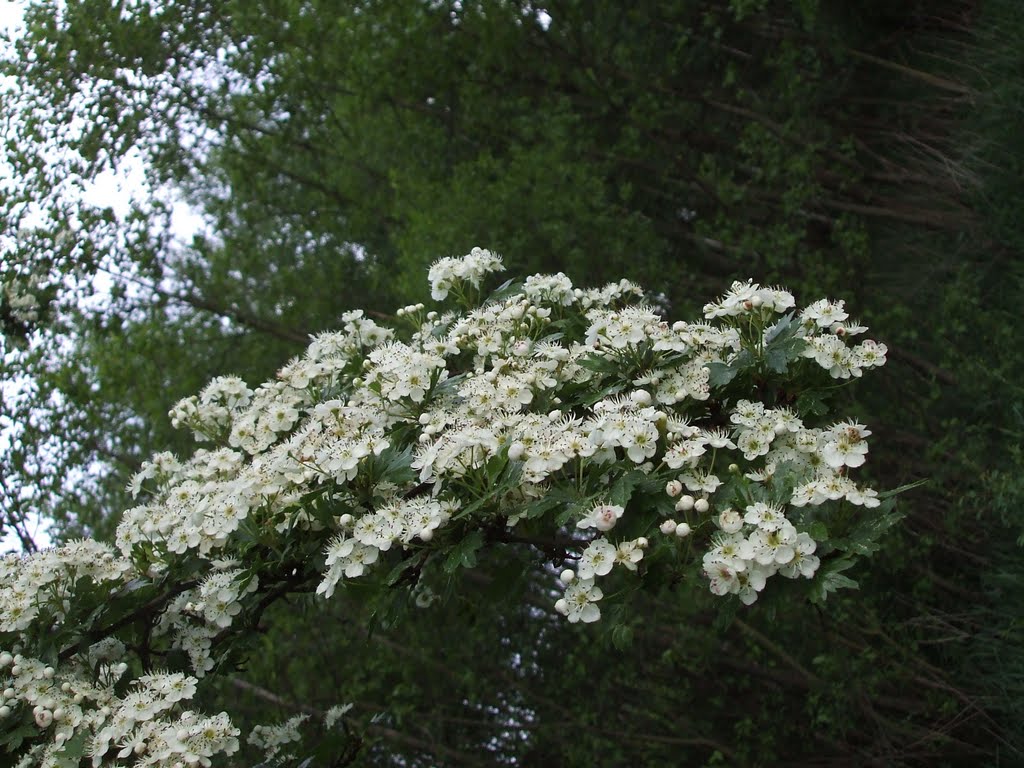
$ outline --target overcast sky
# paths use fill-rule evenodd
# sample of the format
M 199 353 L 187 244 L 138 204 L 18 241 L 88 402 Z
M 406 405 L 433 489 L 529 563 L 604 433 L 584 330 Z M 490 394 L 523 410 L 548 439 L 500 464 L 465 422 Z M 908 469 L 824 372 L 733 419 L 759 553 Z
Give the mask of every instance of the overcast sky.
M 119 217 L 128 213 L 131 200 L 148 198 L 153 192 L 147 188 L 144 162 L 137 155 L 130 155 L 119 163 L 117 172 L 110 171 L 101 175 L 88 185 L 83 193 L 83 199 L 94 205 L 112 208 Z M 187 242 L 204 226 L 201 217 L 185 203 L 172 193 L 159 195 L 164 199 L 172 201 L 172 214 L 171 229 L 177 239 Z M 13 37 L 17 36 L 22 26 L 23 9 L 28 4 L 24 1 L 0 0 L 0 33 Z M 17 537 L 11 535 L 6 537 L 0 537 L 0 553 L 21 550 Z M 49 543 L 44 524 L 40 521 L 32 532 L 38 546 L 45 546 Z M 0 153 L 0 179 L 12 177 L 12 172 Z M 14 88 L 14 82 L 5 79 L 0 85 L 0 92 Z M 97 286 L 102 294 L 110 284 L 101 274 L 99 281 L 107 284 Z M 7 55 L 7 46 L 0 42 L 0 55 Z M 0 434 L 0 450 L 4 444 Z

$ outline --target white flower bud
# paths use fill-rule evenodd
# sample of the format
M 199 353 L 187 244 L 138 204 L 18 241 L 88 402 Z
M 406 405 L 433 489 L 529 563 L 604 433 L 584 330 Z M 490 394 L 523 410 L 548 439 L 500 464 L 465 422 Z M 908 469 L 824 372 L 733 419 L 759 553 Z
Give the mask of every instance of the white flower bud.
M 134 746 L 133 750 L 136 755 L 142 755 L 146 750 L 146 744 L 141 742 Z
M 15 690 L 11 687 L 7 687 L 3 692 L 4 698 L 9 699 L 13 699 L 15 695 Z
M 734 463 L 733 463 L 728 466 L 728 471 L 732 473 L 737 473 L 740 469 L 738 464 Z
M 741 515 L 736 511 L 732 509 L 726 509 L 719 514 L 719 526 L 725 533 L 736 533 L 742 529 L 743 521 Z
M 672 534 L 677 529 L 677 525 L 676 521 L 670 519 L 662 522 L 659 527 L 660 530 L 663 534 L 668 535 Z
M 630 393 L 630 398 L 633 403 L 640 406 L 646 406 L 650 404 L 653 399 L 648 391 L 642 389 L 638 389 Z
M 5 667 L 10 666 L 13 662 L 13 657 L 9 652 L 0 653 L 0 667 Z
M 71 687 L 70 683 L 65 681 L 66 682 L 63 682 L 61 686 L 61 690 L 66 693 L 70 691 Z
M 49 710 L 43 709 L 39 712 L 35 713 L 34 718 L 37 726 L 43 729 L 47 728 L 53 723 L 53 715 Z
M 675 507 L 676 511 L 691 511 L 694 507 L 695 501 L 693 496 L 688 494 L 682 496 L 676 504 Z
M 425 528 L 419 532 L 418 537 L 424 542 L 428 542 L 432 539 L 434 534 L 432 529 Z
M 569 584 L 574 580 L 575 576 L 575 572 L 570 569 L 566 569 L 561 572 L 559 577 L 561 582 L 565 584 Z
M 59 721 L 63 719 L 65 712 L 64 708 L 58 707 L 52 711 L 54 721 Z
M 648 548 L 649 542 L 647 538 L 641 536 L 636 540 L 636 544 L 639 548 L 644 549 Z
M 687 523 L 683 522 L 678 525 L 675 530 L 675 535 L 680 539 L 684 538 L 690 534 L 692 529 Z
M 780 436 L 788 432 L 787 428 L 783 422 L 780 421 L 775 424 L 774 429 L 776 436 Z
M 556 602 L 554 607 L 557 612 L 565 616 L 568 612 L 568 602 L 563 598 L 559 598 Z
M 516 441 L 510 445 L 508 452 L 509 459 L 515 461 L 521 461 L 526 452 L 526 447 L 522 442 Z
M 73 698 L 73 702 L 76 704 L 81 704 L 85 697 L 81 694 L 75 694 Z
M 51 666 L 46 666 L 43 671 L 43 677 L 48 680 L 53 678 L 55 674 L 55 669 Z
M 702 498 L 698 499 L 694 502 L 694 510 L 700 513 L 706 513 L 709 509 L 710 505 L 707 499 Z
M 667 482 L 665 490 L 667 495 L 673 498 L 677 496 L 682 492 L 683 484 L 677 480 Z
M 10 715 L 12 710 L 9 706 L 4 705 L 0 707 L 0 718 L 5 718 Z
M 355 518 L 349 513 L 345 513 L 339 517 L 338 522 L 339 526 L 346 527 L 352 524 Z
M 753 308 L 759 308 L 763 302 L 761 296 L 756 294 L 749 299 L 750 303 Z
M 11 674 L 16 677 L 20 675 L 22 671 L 21 666 L 16 664 L 11 667 Z

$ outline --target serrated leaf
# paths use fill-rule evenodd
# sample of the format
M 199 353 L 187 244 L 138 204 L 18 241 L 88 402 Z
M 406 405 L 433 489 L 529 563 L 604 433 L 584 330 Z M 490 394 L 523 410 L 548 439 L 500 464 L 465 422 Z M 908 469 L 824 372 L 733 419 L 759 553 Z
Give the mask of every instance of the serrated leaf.
M 57 757 L 57 765 L 61 768 L 77 768 L 80 763 L 86 747 L 87 739 L 87 732 L 84 730 L 79 730 L 73 737 L 66 742 Z
M 386 586 L 392 586 L 399 581 L 403 573 L 411 568 L 418 566 L 423 560 L 426 555 L 426 551 L 420 551 L 404 559 L 391 569 L 385 580 Z
M 13 752 L 20 748 L 25 739 L 38 735 L 39 729 L 33 725 L 22 725 L 5 734 L 0 742 L 5 747 L 7 752 Z
M 709 387 L 715 388 L 724 386 L 731 382 L 739 372 L 739 368 L 719 362 L 712 362 L 707 364 L 709 372 Z
M 824 400 L 813 391 L 807 391 L 800 394 L 797 399 L 795 404 L 798 415 L 802 418 L 826 415 L 828 412 L 828 407 Z
M 644 473 L 638 470 L 630 470 L 622 475 L 613 483 L 608 495 L 609 501 L 611 504 L 623 507 L 627 506 L 635 490 L 643 481 L 647 477 Z
M 478 530 L 470 533 L 451 550 L 443 565 L 444 571 L 449 574 L 453 573 L 461 567 L 472 568 L 477 565 L 477 551 L 483 547 L 484 543 L 483 533 Z
M 626 388 L 625 384 L 620 382 L 605 388 L 583 398 L 582 403 L 586 405 L 592 405 L 612 395 L 620 393 Z
M 817 542 L 821 542 L 828 539 L 828 530 L 825 524 L 820 521 L 814 521 L 809 527 L 808 534 Z
M 620 366 L 615 362 L 607 359 L 598 355 L 590 355 L 585 357 L 580 358 L 577 362 L 582 368 L 600 373 L 611 374 L 618 372 Z
M 528 504 L 524 510 L 524 514 L 527 519 L 533 519 L 541 516 L 563 504 L 571 501 L 571 496 L 563 491 L 555 490 L 551 490 L 542 497 Z
M 390 447 L 384 450 L 379 457 L 383 467 L 382 478 L 399 486 L 412 481 L 416 476 L 411 466 L 413 458 L 412 446 L 408 446 L 400 451 Z
M 765 345 L 770 345 L 779 339 L 783 339 L 793 335 L 795 331 L 799 329 L 799 325 L 794 327 L 792 322 L 793 318 L 793 313 L 787 313 L 774 324 L 765 334 L 764 339 Z
M 523 284 L 520 280 L 510 279 L 504 282 L 495 289 L 485 300 L 482 305 L 503 301 L 521 292 Z
M 841 573 L 853 566 L 855 561 L 848 558 L 839 558 L 828 563 L 820 569 L 813 579 L 809 596 L 812 603 L 819 604 L 826 602 L 829 593 L 844 589 L 859 589 L 859 583 Z
M 839 550 L 861 555 L 871 555 L 881 547 L 879 541 L 883 534 L 896 524 L 905 516 L 903 512 L 892 511 L 884 514 L 877 514 L 873 517 L 864 520 L 859 524 L 844 538 L 833 541 L 834 546 Z

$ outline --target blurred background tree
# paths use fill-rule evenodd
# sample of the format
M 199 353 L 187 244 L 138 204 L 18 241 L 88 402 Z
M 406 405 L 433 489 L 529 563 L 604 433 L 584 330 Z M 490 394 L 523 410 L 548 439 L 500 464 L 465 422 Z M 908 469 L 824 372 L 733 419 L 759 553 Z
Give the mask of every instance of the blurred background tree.
M 171 430 L 166 409 L 219 373 L 261 382 L 350 308 L 382 313 L 426 296 L 423 271 L 432 260 L 480 245 L 502 253 L 511 272 L 564 271 L 582 285 L 629 277 L 652 289 L 673 316 L 688 317 L 735 278 L 784 283 L 805 300 L 823 294 L 846 299 L 891 351 L 889 365 L 851 407 L 878 435 L 871 465 L 877 487 L 930 479 L 902 504 L 907 517 L 878 553 L 858 592 L 840 593 L 820 607 L 767 597 L 738 614 L 659 584 L 635 600 L 633 622 L 580 628 L 555 620 L 544 581 L 524 571 L 513 549 L 489 552 L 454 596 L 429 607 L 369 604 L 351 589 L 326 618 L 300 598 L 269 615 L 263 648 L 218 695 L 246 702 L 254 722 L 352 699 L 363 726 L 359 765 L 1013 765 L 1024 760 L 1024 648 L 1021 641 L 1023 361 L 1015 335 L 1023 274 L 1020 106 L 1024 101 L 1024 25 L 1012 0 L 708 0 L 610 1 L 410 0 L 137 3 L 71 0 L 31 4 L 2 70 L 11 83 L 0 110 L 10 179 L 1 186 L 4 351 L 0 490 L 5 528 L 23 532 L 33 512 L 53 521 L 54 536 L 110 535 L 137 463 L 156 450 L 188 451 L 189 437 Z M 127 212 L 84 201 L 78 190 L 132 161 L 143 165 L 149 186 Z M 186 243 L 174 235 L 172 202 L 178 198 L 201 214 L 204 226 Z M 12 286 L 35 275 L 36 317 L 12 311 Z

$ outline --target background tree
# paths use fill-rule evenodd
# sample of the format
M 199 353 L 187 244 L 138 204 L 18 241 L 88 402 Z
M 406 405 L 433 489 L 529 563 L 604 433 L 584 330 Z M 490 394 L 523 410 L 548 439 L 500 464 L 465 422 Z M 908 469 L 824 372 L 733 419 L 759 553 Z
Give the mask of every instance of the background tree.
M 537 653 L 536 674 L 511 683 L 512 663 L 490 667 L 426 622 L 415 642 L 380 628 L 375 642 L 344 634 L 352 658 L 372 657 L 365 698 L 387 714 L 377 738 L 401 717 L 421 724 L 444 671 L 425 672 L 422 659 L 465 650 L 453 668 L 470 670 L 450 701 L 474 700 L 498 737 L 478 723 L 424 723 L 416 744 L 385 741 L 372 760 L 458 761 L 498 740 L 521 759 L 616 762 L 597 733 L 567 741 L 557 703 L 581 726 L 616 717 L 623 680 L 594 676 L 613 657 L 636 702 L 624 723 L 642 721 L 651 763 L 689 749 L 693 759 L 748 764 L 809 760 L 823 748 L 837 762 L 954 763 L 1019 754 L 1019 643 L 1011 629 L 1020 574 L 1020 363 L 1012 335 L 1019 287 L 1019 150 L 1007 131 L 1021 88 L 1013 7 L 1001 2 L 806 3 L 733 1 L 698 3 L 356 3 L 179 3 L 130 7 L 88 1 L 30 8 L 26 32 L 7 67 L 19 87 L 5 103 L 5 138 L 18 183 L 3 190 L 7 237 L 32 224 L 5 247 L 5 284 L 32 273 L 40 280 L 38 321 L 5 314 L 7 356 L 6 422 L 17 440 L 4 457 L 4 510 L 17 526 L 28 508 L 42 509 L 68 537 L 84 530 L 110 534 L 103 521 L 128 504 L 122 489 L 142 458 L 159 449 L 184 450 L 184 438 L 168 429 L 167 406 L 227 371 L 260 382 L 300 349 L 307 334 L 334 326 L 343 311 L 360 305 L 384 313 L 423 296 L 417 277 L 432 259 L 479 244 L 499 250 L 515 272 L 564 270 L 593 284 L 625 275 L 657 288 L 680 315 L 737 276 L 784 282 L 807 296 L 841 289 L 890 346 L 894 360 L 876 399 L 854 403 L 893 453 L 875 465 L 883 486 L 929 477 L 858 594 L 815 611 L 759 607 L 742 617 L 742 647 L 722 655 L 719 612 L 688 605 L 662 630 L 637 627 L 627 648 L 576 641 L 525 616 L 506 618 L 508 645 Z M 156 189 L 166 184 L 204 212 L 208 227 L 189 245 L 172 242 L 165 208 L 148 201 L 122 219 L 83 204 L 69 191 L 133 153 L 142 153 Z M 772 681 L 772 698 L 717 699 L 699 686 L 704 679 L 728 681 L 716 690 L 741 691 L 753 679 Z M 278 667 L 250 662 L 250 678 L 280 697 L 286 685 Z M 466 612 L 459 638 L 484 638 L 496 622 L 478 608 Z M 270 643 L 279 650 L 312 635 L 296 612 Z M 286 676 L 297 701 L 316 702 L 311 673 L 294 666 Z M 113 295 L 98 306 L 85 303 L 99 273 L 111 276 Z M 514 739 L 504 734 L 514 706 L 535 714 Z M 540 698 L 552 690 L 579 692 L 572 704 Z M 455 631 L 459 620 L 446 613 L 437 626 Z

